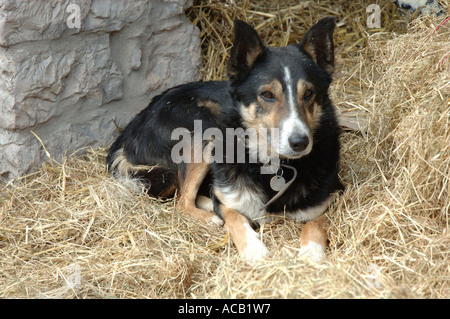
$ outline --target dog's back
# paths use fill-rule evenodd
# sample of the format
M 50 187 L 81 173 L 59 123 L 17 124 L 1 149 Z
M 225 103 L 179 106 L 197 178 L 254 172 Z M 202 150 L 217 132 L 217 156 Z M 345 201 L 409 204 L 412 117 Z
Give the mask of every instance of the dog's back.
M 229 113 L 233 102 L 229 94 L 228 82 L 222 81 L 212 81 L 210 82 L 193 82 L 169 89 L 160 95 L 156 96 L 148 106 L 144 109 L 130 122 L 111 146 L 107 158 L 108 169 L 115 175 L 126 176 L 137 179 L 146 186 L 147 191 L 151 196 L 168 197 L 172 196 L 177 186 L 178 173 L 179 167 L 172 158 L 171 150 L 177 142 L 176 137 L 172 141 L 172 132 L 183 127 L 191 133 L 194 129 L 194 120 L 201 121 L 203 131 L 212 127 L 221 128 L 223 112 Z

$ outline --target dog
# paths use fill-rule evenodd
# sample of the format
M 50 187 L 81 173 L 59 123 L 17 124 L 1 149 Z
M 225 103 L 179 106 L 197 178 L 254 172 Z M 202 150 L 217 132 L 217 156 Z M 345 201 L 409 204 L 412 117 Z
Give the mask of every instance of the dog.
M 107 158 L 107 167 L 115 176 L 127 176 L 139 180 L 151 196 L 169 198 L 177 194 L 177 209 L 199 220 L 224 225 L 242 258 L 254 261 L 273 256 L 253 227 L 260 222 L 278 216 L 286 216 L 305 223 L 300 240 L 301 250 L 314 260 L 320 261 L 324 255 L 327 243 L 324 213 L 338 191 L 344 190 L 338 176 L 340 152 L 340 129 L 328 92 L 334 69 L 334 51 L 333 34 L 336 22 L 334 17 L 325 17 L 314 24 L 299 43 L 282 47 L 266 47 L 255 30 L 246 22 L 235 20 L 234 25 L 234 41 L 228 64 L 228 81 L 193 82 L 172 88 L 159 95 L 128 124 L 111 146 Z M 180 135 L 185 137 L 184 145 L 180 145 Z M 178 129 L 178 141 L 174 136 Z

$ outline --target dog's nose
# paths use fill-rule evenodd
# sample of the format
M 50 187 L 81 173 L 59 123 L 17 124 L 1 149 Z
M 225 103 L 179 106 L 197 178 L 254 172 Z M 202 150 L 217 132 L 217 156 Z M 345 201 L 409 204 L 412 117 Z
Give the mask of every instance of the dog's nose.
M 309 139 L 307 135 L 298 134 L 294 134 L 290 136 L 288 140 L 290 146 L 294 151 L 299 152 L 303 151 L 308 147 L 309 143 Z

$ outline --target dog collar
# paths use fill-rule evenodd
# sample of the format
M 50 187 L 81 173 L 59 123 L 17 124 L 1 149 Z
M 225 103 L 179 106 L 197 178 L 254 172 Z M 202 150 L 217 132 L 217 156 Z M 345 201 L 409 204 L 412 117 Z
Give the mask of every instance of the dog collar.
M 293 183 L 297 176 L 297 169 L 289 165 L 281 164 L 279 169 L 278 169 L 276 174 L 271 178 L 270 183 L 271 188 L 275 191 L 277 191 L 277 194 L 270 199 L 260 210 L 264 210 L 265 209 L 272 203 L 282 195 L 290 186 Z M 287 168 L 293 170 L 294 174 L 294 175 L 290 181 L 286 182 L 285 181 L 285 180 L 282 175 L 283 175 L 283 171 L 281 167 Z

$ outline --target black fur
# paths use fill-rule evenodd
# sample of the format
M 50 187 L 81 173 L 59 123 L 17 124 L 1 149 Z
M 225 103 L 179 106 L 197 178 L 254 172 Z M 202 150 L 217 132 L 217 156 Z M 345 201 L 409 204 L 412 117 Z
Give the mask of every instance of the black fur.
M 150 171 L 146 170 L 140 170 L 130 173 L 130 177 L 137 178 L 146 185 L 147 191 L 151 196 L 160 196 L 177 183 L 178 169 L 183 170 L 183 164 L 177 165 L 171 160 L 171 149 L 178 142 L 171 139 L 171 134 L 174 129 L 181 127 L 186 128 L 191 132 L 194 128 L 194 120 L 202 120 L 203 131 L 210 127 L 221 127 L 222 122 L 205 107 L 199 107 L 197 102 L 206 100 L 213 101 L 222 105 L 233 105 L 228 90 L 228 82 L 218 81 L 216 82 L 198 82 L 182 85 L 168 90 L 153 99 L 149 106 L 141 111 L 126 127 L 111 146 L 106 161 L 109 170 L 114 173 L 116 169 L 113 165 L 116 152 L 123 148 L 124 155 L 131 165 L 161 166 Z M 202 194 L 209 194 L 209 190 L 202 188 Z

